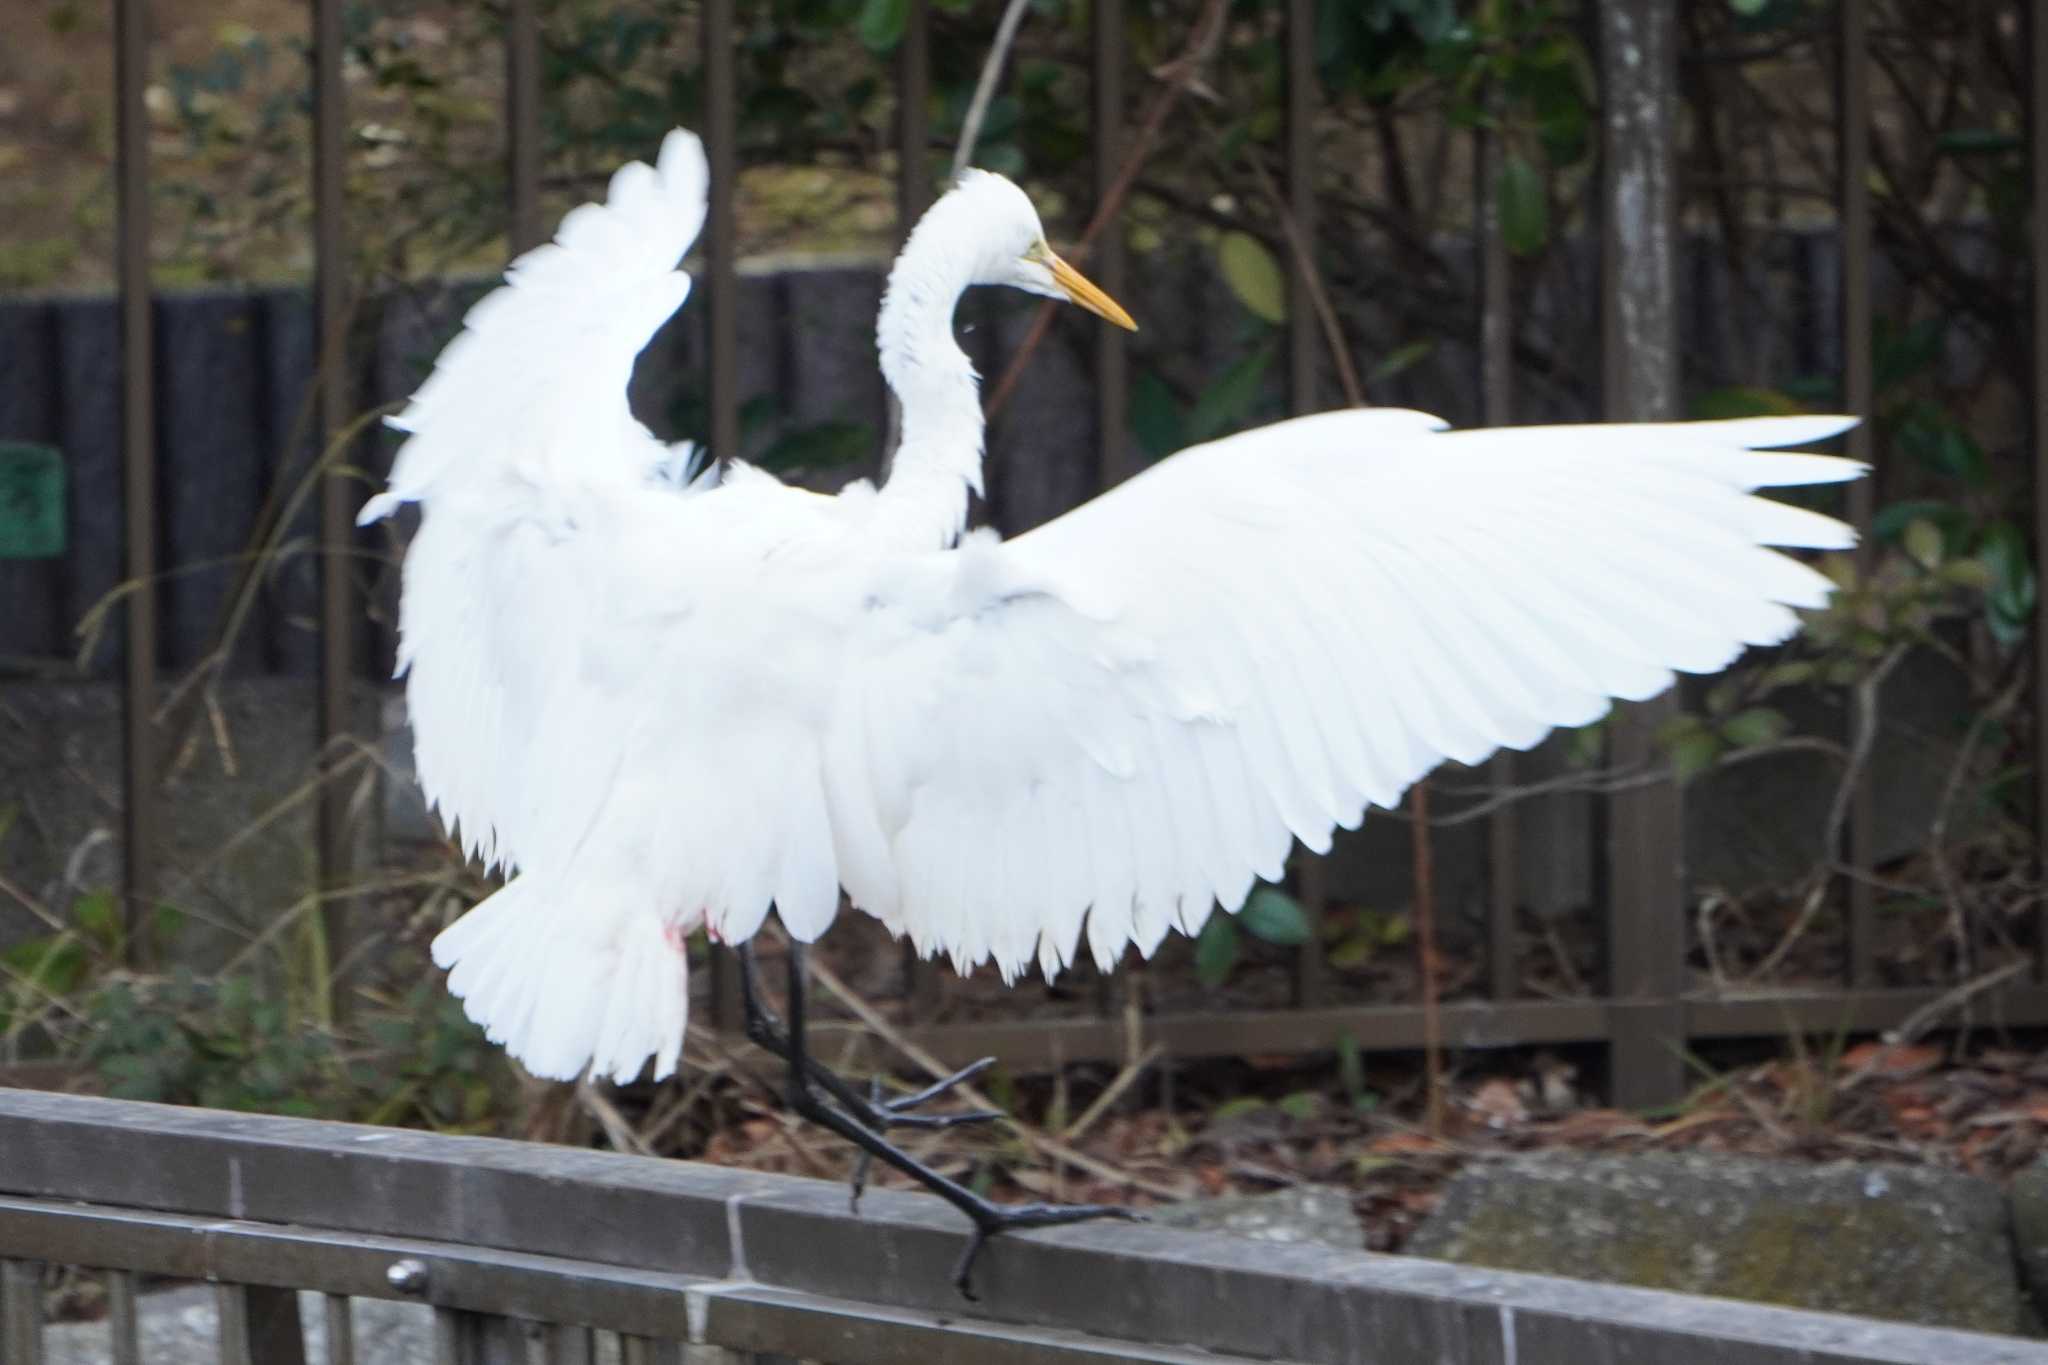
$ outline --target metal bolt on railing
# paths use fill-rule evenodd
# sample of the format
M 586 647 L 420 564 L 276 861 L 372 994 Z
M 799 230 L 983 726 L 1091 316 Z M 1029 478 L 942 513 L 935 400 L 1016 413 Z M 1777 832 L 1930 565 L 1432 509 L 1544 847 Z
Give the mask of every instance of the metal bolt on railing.
M 428 1267 L 420 1260 L 413 1258 L 405 1258 L 391 1264 L 386 1271 L 386 1280 L 392 1288 L 403 1294 L 416 1297 L 424 1295 L 428 1289 L 430 1277 Z

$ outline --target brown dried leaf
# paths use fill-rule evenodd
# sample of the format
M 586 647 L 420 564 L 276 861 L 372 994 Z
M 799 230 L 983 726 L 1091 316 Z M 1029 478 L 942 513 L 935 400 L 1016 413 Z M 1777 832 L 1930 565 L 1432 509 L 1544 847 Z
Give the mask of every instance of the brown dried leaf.
M 1870 1041 L 1851 1048 L 1842 1054 L 1838 1062 L 1839 1069 L 1852 1077 L 1865 1075 L 1891 1079 L 1900 1079 L 1925 1074 L 1939 1065 L 1944 1055 L 1941 1048 L 1927 1044 L 1895 1044 L 1878 1041 Z
M 1530 1115 L 1517 1083 L 1503 1078 L 1494 1078 L 1481 1083 L 1467 1099 L 1466 1104 L 1494 1127 L 1525 1123 Z

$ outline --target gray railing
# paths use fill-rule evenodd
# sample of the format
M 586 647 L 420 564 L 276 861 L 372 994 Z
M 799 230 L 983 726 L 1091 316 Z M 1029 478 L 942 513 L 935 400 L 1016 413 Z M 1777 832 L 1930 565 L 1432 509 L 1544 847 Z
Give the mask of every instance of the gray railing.
M 874 1191 L 855 1216 L 838 1184 L 548 1146 L 0 1089 L 0 1363 L 34 1365 L 42 1359 L 38 1264 L 84 1266 L 107 1273 L 109 1360 L 137 1362 L 137 1277 L 167 1276 L 217 1285 L 221 1362 L 297 1365 L 305 1358 L 295 1289 L 325 1294 L 325 1360 L 350 1365 L 353 1299 L 408 1299 L 433 1306 L 438 1359 L 451 1365 L 594 1361 L 604 1332 L 620 1335 L 620 1360 L 730 1365 L 764 1354 L 842 1365 L 956 1361 L 987 1365 L 1067 1365 L 1119 1361 L 1219 1365 L 1250 1360 L 1353 1365 L 1530 1365 L 1730 1363 L 1734 1365 L 2041 1365 L 2048 1349 L 2037 1343 L 1385 1256 L 1117 1224 L 1006 1238 L 990 1246 L 975 1273 L 981 1301 L 965 1305 L 947 1283 L 964 1236 L 955 1214 L 927 1196 Z

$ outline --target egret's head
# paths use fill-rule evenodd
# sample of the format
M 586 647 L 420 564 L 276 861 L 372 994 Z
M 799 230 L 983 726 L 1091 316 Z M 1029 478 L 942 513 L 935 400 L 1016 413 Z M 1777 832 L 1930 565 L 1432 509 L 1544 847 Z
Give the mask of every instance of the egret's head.
M 1001 285 L 1076 304 L 1126 329 L 1136 330 L 1136 324 L 1122 307 L 1050 249 L 1037 212 L 1022 189 L 996 173 L 976 170 L 964 173 L 953 193 L 967 200 L 983 249 L 973 283 Z

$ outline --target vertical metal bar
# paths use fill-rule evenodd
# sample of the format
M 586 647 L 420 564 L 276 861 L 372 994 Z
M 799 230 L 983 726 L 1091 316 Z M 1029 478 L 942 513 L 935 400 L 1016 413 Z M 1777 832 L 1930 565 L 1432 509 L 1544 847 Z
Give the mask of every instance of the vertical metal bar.
M 253 1358 L 265 1365 L 306 1365 L 304 1338 L 297 1291 L 291 1288 L 267 1286 L 249 1286 L 243 1290 Z
M 506 0 L 506 119 L 507 125 L 509 212 L 508 243 L 514 255 L 538 245 L 543 238 L 539 201 L 541 145 L 540 112 L 540 50 L 536 0 Z
M 1479 212 L 1476 228 L 1481 290 L 1478 326 L 1482 423 L 1489 427 L 1513 422 L 1512 322 L 1509 259 L 1502 233 L 1498 189 L 1502 159 L 1500 137 L 1488 128 L 1478 134 L 1475 199 Z M 1488 985 L 1491 998 L 1508 999 L 1518 994 L 1519 974 L 1514 948 L 1518 895 L 1519 813 L 1512 804 L 1499 809 L 1488 818 Z M 1489 782 L 1498 790 L 1513 786 L 1518 765 L 1513 754 L 1504 750 L 1489 761 Z M 1497 114 L 1502 102 L 1497 88 L 1486 93 L 1487 107 Z
M 734 207 L 736 184 L 736 72 L 733 58 L 734 0 L 704 0 L 703 19 L 705 87 L 705 140 L 711 181 L 706 225 L 710 438 L 712 456 L 728 461 L 739 456 L 736 308 L 738 291 Z
M 526 1340 L 521 1324 L 511 1317 L 436 1307 L 434 1322 L 435 1359 L 438 1365 L 524 1365 L 526 1358 Z
M 2031 228 L 2032 301 L 2032 435 L 2034 460 L 2034 514 L 2036 547 L 2048 546 L 2048 19 L 2037 6 L 2029 6 L 2029 149 L 2032 202 Z M 2036 857 L 2048 865 L 2048 593 L 2038 594 L 2034 624 L 2035 792 Z M 2036 975 L 2048 981 L 2048 897 L 2037 905 Z
M 243 1285 L 215 1284 L 219 1365 L 255 1365 L 258 1358 L 253 1348 L 247 1299 Z
M 1676 279 L 1676 7 L 1667 0 L 1611 0 L 1597 8 L 1603 129 L 1601 254 L 1603 402 L 1608 421 L 1666 420 L 1677 414 Z M 1684 1011 L 1679 995 L 1683 979 L 1684 930 L 1679 793 L 1674 782 L 1667 781 L 1611 798 L 1607 810 L 1608 915 L 1611 1088 L 1618 1107 L 1648 1107 L 1676 1101 L 1683 1093 Z M 1670 693 L 1651 702 L 1616 707 L 1611 728 L 1611 758 L 1624 768 L 1652 762 L 1656 727 L 1677 708 Z
M 110 1339 L 110 1359 L 113 1365 L 141 1365 L 135 1274 L 124 1270 L 106 1271 L 106 1290 L 108 1298 L 108 1323 Z
M 1315 54 L 1316 0 L 1288 0 L 1286 31 L 1285 157 L 1288 206 L 1300 242 L 1312 253 L 1316 239 L 1313 125 L 1316 83 Z M 1291 412 L 1299 416 L 1319 410 L 1318 361 L 1321 347 L 1307 270 L 1298 267 L 1289 274 L 1289 387 Z
M 736 185 L 736 72 L 733 58 L 734 0 L 705 0 L 702 12 L 704 91 L 703 131 L 710 181 L 705 231 L 708 380 L 708 440 L 711 458 L 731 461 L 739 456 L 736 305 L 738 292 L 734 205 Z M 728 950 L 713 949 L 711 979 L 713 1015 L 719 1029 L 736 1035 L 742 1024 L 736 960 Z
M 621 1333 L 621 1365 L 680 1365 L 684 1352 L 678 1343 Z M 730 1353 L 717 1348 L 693 1348 L 689 1351 L 690 1365 L 696 1365 L 701 1358 L 719 1362 L 729 1358 L 739 1360 L 737 1353 Z
M 1866 462 L 1871 456 L 1873 386 L 1870 254 L 1872 239 L 1869 187 L 1868 13 L 1866 0 L 1839 0 L 1838 103 L 1841 289 L 1845 410 L 1867 419 L 1848 434 L 1846 454 Z M 1875 943 L 1876 915 L 1874 888 L 1864 876 L 1848 878 L 1848 975 L 1851 986 L 1876 985 Z M 1873 796 L 1867 770 L 1857 779 L 1849 812 L 1845 861 L 1854 872 L 1868 872 L 1874 837 Z M 1870 478 L 1848 485 L 1848 515 L 1860 534 L 1855 556 L 1860 580 L 1875 568 L 1870 530 L 1874 491 Z M 1858 731 L 1877 722 L 1873 703 L 1859 688 L 1852 693 L 1852 724 Z
M 124 691 L 124 886 L 126 923 L 141 923 L 154 898 L 158 767 L 152 717 L 156 704 L 157 634 L 156 491 L 148 149 L 149 124 L 143 101 L 147 78 L 149 10 L 147 0 L 115 0 L 115 44 L 118 181 L 118 262 L 122 364 L 122 415 L 125 570 L 132 588 L 126 607 Z M 126 934 L 132 953 L 146 941 L 146 935 Z
M 436 1307 L 434 1311 L 434 1358 L 436 1365 L 467 1365 L 464 1352 L 465 1345 L 461 1322 L 461 1314 L 456 1310 Z
M 355 1365 L 352 1301 L 347 1295 L 325 1294 L 323 1299 L 326 1351 L 326 1365 Z
M 314 0 L 314 238 L 316 311 L 319 334 L 318 402 L 323 455 L 340 463 L 331 446 L 350 418 L 346 342 L 344 183 L 346 118 L 342 74 L 344 0 Z M 350 596 L 353 492 L 345 475 L 332 467 L 321 481 L 319 504 L 320 621 L 321 629 L 318 723 L 322 774 L 319 808 L 320 860 L 323 886 L 341 885 L 348 875 L 347 800 L 335 770 L 344 757 L 339 740 L 351 730 L 350 688 L 354 663 L 355 620 Z M 329 962 L 340 961 L 348 927 L 346 909 L 338 900 L 322 907 Z M 325 997 L 329 983 L 317 983 Z
M 929 0 L 909 0 L 897 60 L 898 108 L 898 214 L 899 236 L 905 236 L 930 204 L 932 196 L 929 169 L 929 73 L 930 69 Z
M 221 1365 L 305 1365 L 304 1342 L 295 1289 L 215 1284 Z
M 1313 142 L 1316 0 L 1287 0 L 1283 37 L 1286 74 L 1284 136 L 1287 209 L 1303 249 L 1313 254 L 1316 237 Z M 1288 382 L 1290 411 L 1299 416 L 1319 409 L 1318 360 L 1323 343 L 1316 328 L 1309 272 L 1313 261 L 1291 260 L 1288 278 Z M 1327 873 L 1321 858 L 1297 847 L 1292 862 L 1293 890 L 1309 922 L 1310 934 L 1295 954 L 1295 1002 L 1309 1008 L 1326 1002 L 1329 991 L 1328 969 L 1320 931 L 1327 906 Z
M 594 1365 L 597 1358 L 594 1333 L 591 1328 L 566 1324 L 549 1324 L 543 1332 L 543 1353 L 545 1365 Z
M 1093 179 L 1097 204 L 1105 201 L 1110 193 L 1122 159 L 1125 93 L 1124 0 L 1094 0 L 1091 18 L 1092 68 Z M 1117 327 L 1094 327 L 1099 488 L 1111 487 L 1128 475 L 1127 426 L 1128 363 L 1127 334 Z M 1107 224 L 1098 238 L 1088 267 L 1112 298 L 1125 294 L 1126 256 L 1121 223 Z
M 897 240 L 904 242 L 932 201 L 932 185 L 929 170 L 929 119 L 930 57 L 928 0 L 909 0 L 894 73 L 897 87 Z M 934 1019 L 942 1004 L 944 987 L 941 964 L 921 957 L 907 937 L 901 946 L 906 997 L 913 1020 Z M 888 398 L 891 434 L 900 432 L 900 411 L 893 393 Z
M 43 1358 L 40 1263 L 6 1259 L 0 1262 L 0 1360 L 9 1365 L 41 1365 Z

